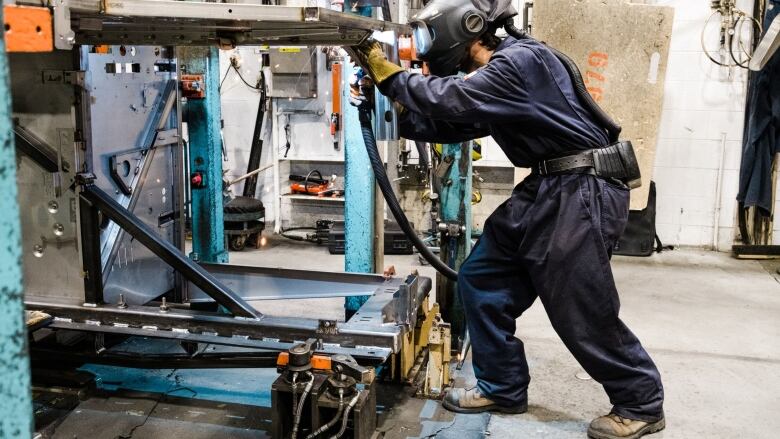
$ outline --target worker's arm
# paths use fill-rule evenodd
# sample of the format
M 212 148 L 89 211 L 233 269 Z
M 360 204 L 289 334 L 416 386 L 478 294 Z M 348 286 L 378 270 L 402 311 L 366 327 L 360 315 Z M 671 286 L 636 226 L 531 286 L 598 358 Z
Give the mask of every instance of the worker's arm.
M 440 120 L 435 120 L 404 109 L 399 113 L 399 126 L 400 136 L 406 139 L 417 141 L 435 143 L 458 143 L 466 141 L 485 137 L 490 135 L 486 125 L 482 124 L 464 123 L 457 123 Z
M 413 113 L 436 120 L 472 124 L 482 122 L 498 123 L 507 122 L 521 122 L 530 118 L 536 109 L 531 101 L 524 79 L 524 73 L 519 63 L 526 64 L 526 57 L 531 66 L 544 65 L 531 50 L 520 48 L 509 48 L 496 54 L 487 65 L 464 78 L 455 76 L 445 77 L 426 76 L 404 72 L 397 72 L 379 84 L 380 91 Z

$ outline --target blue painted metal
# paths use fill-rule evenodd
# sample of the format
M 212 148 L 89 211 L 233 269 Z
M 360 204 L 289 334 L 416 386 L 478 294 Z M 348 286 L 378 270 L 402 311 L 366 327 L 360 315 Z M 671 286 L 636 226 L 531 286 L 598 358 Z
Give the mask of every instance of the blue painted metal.
M 219 85 L 219 52 L 217 48 L 181 48 L 182 62 L 189 74 L 204 74 L 206 99 L 189 99 L 186 109 L 189 138 L 190 173 L 201 172 L 205 187 L 191 190 L 192 238 L 193 243 L 191 256 L 195 261 L 214 263 L 228 263 L 228 254 L 225 243 L 223 213 L 221 115 Z
M 4 41 L 0 39 L 0 137 L 0 205 L 0 278 L 0 438 L 28 438 L 32 436 L 33 426 L 29 355 L 27 345 L 27 332 L 25 326 L 22 279 L 21 232 L 17 197 L 16 164 L 13 130 L 11 120 L 10 85 L 9 81 L 8 64 Z
M 473 174 L 471 153 L 472 149 L 472 142 L 467 142 L 456 144 L 443 144 L 442 149 L 442 157 L 452 156 L 454 160 L 448 174 L 444 179 L 440 196 L 440 216 L 444 223 L 457 223 L 465 227 L 465 232 L 461 233 L 457 240 L 445 238 L 442 240 L 441 253 L 444 261 L 454 269 L 458 270 L 467 257 L 471 250 L 472 218 L 472 178 Z M 464 313 L 459 296 L 456 292 L 456 284 L 439 275 L 437 281 L 438 297 L 447 297 L 451 299 L 445 302 L 448 308 L 444 312 L 452 326 L 452 333 L 461 336 L 465 327 Z
M 275 369 L 249 368 L 223 369 L 138 369 L 92 364 L 87 364 L 80 369 L 95 374 L 97 387 L 110 391 L 122 389 L 162 394 L 185 398 L 267 407 L 271 407 L 271 383 L 279 376 Z
M 343 106 L 343 118 L 345 166 L 345 272 L 371 273 L 375 271 L 373 254 L 374 250 L 374 241 L 375 179 L 362 136 L 357 107 L 348 104 Z M 354 296 L 345 298 L 345 309 L 349 312 L 355 312 L 370 296 Z M 342 102 L 349 102 L 349 87 L 342 87 Z M 352 69 L 344 68 L 345 83 L 348 83 L 353 73 Z

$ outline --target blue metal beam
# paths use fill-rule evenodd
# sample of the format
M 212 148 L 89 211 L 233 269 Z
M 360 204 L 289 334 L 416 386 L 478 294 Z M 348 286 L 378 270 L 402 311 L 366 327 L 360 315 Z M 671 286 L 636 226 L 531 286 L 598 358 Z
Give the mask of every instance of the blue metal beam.
M 345 164 L 345 272 L 370 273 L 375 272 L 373 253 L 375 194 L 375 179 L 362 136 L 357 107 L 347 104 L 343 107 L 343 120 Z M 367 300 L 369 296 L 355 296 L 345 298 L 345 308 L 348 313 L 356 311 Z M 354 69 L 344 68 L 344 84 L 348 84 Z M 349 87 L 342 88 L 342 103 L 349 102 Z
M 454 269 L 458 270 L 467 257 L 471 250 L 472 218 L 472 142 L 466 142 L 459 144 L 443 144 L 442 149 L 442 157 L 452 156 L 454 160 L 448 174 L 444 179 L 440 196 L 440 217 L 444 223 L 456 223 L 462 226 L 463 230 L 456 239 L 443 236 L 441 248 L 441 254 L 445 262 Z M 462 335 L 465 328 L 465 320 L 462 304 L 456 290 L 456 283 L 448 280 L 439 274 L 437 281 L 437 297 L 442 298 L 438 301 L 445 304 L 443 311 L 446 320 L 451 323 L 453 334 Z
M 188 74 L 204 74 L 205 99 L 190 99 L 186 106 L 189 140 L 190 174 L 200 173 L 204 186 L 191 189 L 192 243 L 192 257 L 195 261 L 214 263 L 228 263 L 228 254 L 225 243 L 223 213 L 221 115 L 219 85 L 219 52 L 217 48 L 181 48 L 181 63 L 185 66 Z
M 28 438 L 32 436 L 33 427 L 29 355 L 27 344 L 27 332 L 25 326 L 22 279 L 21 232 L 17 197 L 16 164 L 13 128 L 11 117 L 10 88 L 8 66 L 4 40 L 0 40 L 0 137 L 0 205 L 0 279 L 0 438 Z

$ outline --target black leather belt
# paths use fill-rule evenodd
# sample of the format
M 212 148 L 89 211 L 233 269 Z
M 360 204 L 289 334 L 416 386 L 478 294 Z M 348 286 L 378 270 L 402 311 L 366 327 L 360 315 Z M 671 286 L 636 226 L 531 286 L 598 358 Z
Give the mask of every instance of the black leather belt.
M 591 173 L 595 175 L 595 160 L 593 154 L 593 150 L 588 150 L 578 154 L 557 158 L 540 161 L 533 170 L 534 173 L 545 176 L 550 175 L 578 173 Z

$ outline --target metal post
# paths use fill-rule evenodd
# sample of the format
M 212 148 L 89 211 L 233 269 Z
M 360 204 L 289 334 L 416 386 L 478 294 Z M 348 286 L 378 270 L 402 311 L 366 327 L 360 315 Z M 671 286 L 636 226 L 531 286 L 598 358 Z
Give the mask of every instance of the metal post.
M 442 233 L 441 254 L 444 261 L 451 267 L 458 270 L 467 257 L 471 250 L 472 216 L 471 204 L 472 190 L 472 159 L 471 155 L 472 145 L 471 141 L 460 144 L 444 144 L 442 150 L 442 157 L 452 156 L 454 160 L 449 172 L 442 182 L 440 209 L 441 224 L 449 227 Z M 456 290 L 457 284 L 450 281 L 441 275 L 437 275 L 437 301 L 441 306 L 444 320 L 451 323 L 453 337 L 463 337 L 465 329 L 465 320 L 462 304 Z
M 375 180 L 362 135 L 357 108 L 348 104 L 343 106 L 343 121 L 345 164 L 345 272 L 372 273 L 378 268 L 374 266 L 374 239 L 375 229 L 374 225 L 375 197 Z M 345 308 L 348 315 L 357 311 L 369 296 L 356 296 L 345 298 Z M 345 85 L 342 89 L 342 102 L 349 102 L 349 87 Z M 344 68 L 344 84 L 348 84 L 353 69 Z
M 205 99 L 188 99 L 186 109 L 189 139 L 190 176 L 199 175 L 203 183 L 198 187 L 193 186 L 191 190 L 191 207 L 193 244 L 191 257 L 196 261 L 215 263 L 228 263 L 228 254 L 225 243 L 223 215 L 221 118 L 219 86 L 219 52 L 217 48 L 181 48 L 181 63 L 186 69 L 187 74 L 204 74 Z
M 0 346 L 0 414 L 0 438 L 30 438 L 33 430 L 30 367 L 25 324 L 22 279 L 21 234 L 19 211 L 17 199 L 16 164 L 13 129 L 11 118 L 10 89 L 8 69 L 8 59 L 5 52 L 4 40 L 0 40 L 0 100 L 0 179 L 0 235 L 3 243 L 0 247 Z

